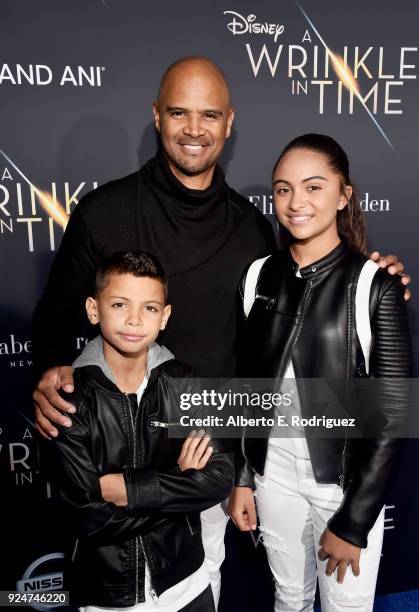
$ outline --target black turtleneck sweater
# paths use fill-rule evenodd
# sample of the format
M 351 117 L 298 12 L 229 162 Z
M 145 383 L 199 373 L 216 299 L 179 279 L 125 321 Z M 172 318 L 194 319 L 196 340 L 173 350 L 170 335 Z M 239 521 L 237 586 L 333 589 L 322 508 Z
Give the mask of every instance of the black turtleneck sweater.
M 255 207 L 229 187 L 220 168 L 216 167 L 211 185 L 205 190 L 188 190 L 172 173 L 161 151 L 136 173 L 104 185 L 84 197 L 72 214 L 61 244 L 53 263 L 47 286 L 35 310 L 33 320 L 33 349 L 35 366 L 38 373 L 54 365 L 71 364 L 76 354 L 76 337 L 87 321 L 84 311 L 84 303 L 92 288 L 99 260 L 118 250 L 140 249 L 154 254 L 164 266 L 169 278 L 169 301 L 172 305 L 172 314 L 167 330 L 159 340 L 173 352 L 179 360 L 190 363 L 204 376 L 228 377 L 235 373 L 234 346 L 237 328 L 237 288 L 242 272 L 251 261 L 272 251 L 275 247 L 274 235 L 270 224 Z

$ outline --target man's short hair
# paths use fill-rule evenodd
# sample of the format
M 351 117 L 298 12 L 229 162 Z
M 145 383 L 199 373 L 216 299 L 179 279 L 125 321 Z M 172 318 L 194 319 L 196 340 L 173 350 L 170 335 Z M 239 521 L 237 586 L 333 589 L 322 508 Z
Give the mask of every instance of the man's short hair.
M 114 274 L 118 275 L 125 274 L 131 274 L 136 277 L 146 277 L 156 279 L 161 283 L 163 287 L 165 303 L 167 302 L 168 292 L 168 285 L 166 273 L 157 258 L 150 254 L 139 250 L 131 250 L 129 251 L 118 251 L 113 253 L 109 256 L 102 260 L 97 271 L 94 287 L 94 293 L 95 297 L 105 288 L 108 283 L 110 275 Z

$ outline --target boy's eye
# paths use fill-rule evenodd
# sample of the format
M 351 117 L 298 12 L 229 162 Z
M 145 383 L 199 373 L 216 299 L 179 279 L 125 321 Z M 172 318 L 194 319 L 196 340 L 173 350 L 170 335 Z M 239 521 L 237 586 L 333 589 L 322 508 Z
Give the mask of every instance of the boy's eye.
M 147 305 L 146 308 L 149 312 L 158 312 L 158 309 L 156 307 L 149 305 Z
M 281 195 L 287 194 L 289 191 L 289 189 L 284 187 L 282 188 L 277 189 L 276 193 L 280 194 Z
M 125 303 L 121 302 L 116 302 L 111 305 L 112 308 L 121 308 L 125 307 Z
M 308 188 L 308 190 L 313 190 L 311 191 L 320 190 L 321 188 L 321 187 L 316 185 L 310 185 Z

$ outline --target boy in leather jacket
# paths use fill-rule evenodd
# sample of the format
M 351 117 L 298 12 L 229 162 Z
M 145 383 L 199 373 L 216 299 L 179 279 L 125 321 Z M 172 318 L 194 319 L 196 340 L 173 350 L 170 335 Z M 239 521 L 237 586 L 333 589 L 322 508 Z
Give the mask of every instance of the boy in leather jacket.
M 199 513 L 228 497 L 233 483 L 233 465 L 229 456 L 221 452 L 203 431 L 190 433 L 185 441 L 168 436 L 168 428 L 180 390 L 193 388 L 196 376 L 191 367 L 176 361 L 170 351 L 154 342 L 170 317 L 165 274 L 158 261 L 150 255 L 137 251 L 114 253 L 103 262 L 97 274 L 94 294 L 86 299 L 86 309 L 90 322 L 99 324 L 101 334 L 87 345 L 75 363 L 75 391 L 72 397 L 77 409 L 71 428 L 61 428 L 61 435 L 48 445 L 50 464 L 63 501 L 68 506 L 77 538 L 71 557 L 66 558 L 65 580 L 72 602 L 88 611 L 116 609 L 132 606 L 140 612 L 157 609 L 174 611 L 215 610 L 203 551 Z

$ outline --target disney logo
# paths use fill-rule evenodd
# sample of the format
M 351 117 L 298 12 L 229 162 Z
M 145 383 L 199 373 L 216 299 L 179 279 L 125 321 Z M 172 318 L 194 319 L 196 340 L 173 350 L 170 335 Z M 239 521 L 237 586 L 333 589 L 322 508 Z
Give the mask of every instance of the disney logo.
M 278 37 L 284 32 L 284 25 L 274 24 L 276 23 L 260 22 L 256 22 L 256 15 L 251 14 L 245 17 L 234 11 L 224 11 L 224 15 L 232 15 L 232 21 L 227 24 L 227 28 L 233 33 L 233 35 L 249 33 L 270 35 L 274 37 L 274 41 L 277 42 Z

